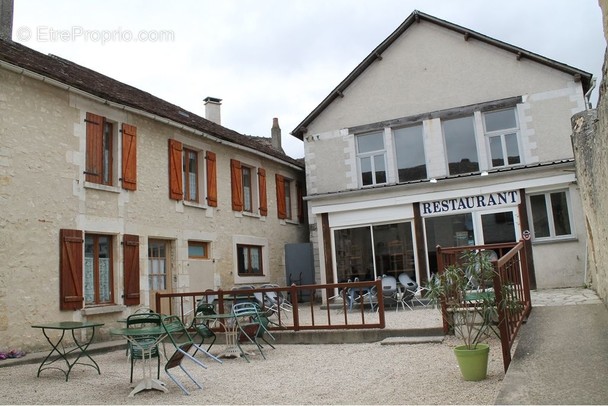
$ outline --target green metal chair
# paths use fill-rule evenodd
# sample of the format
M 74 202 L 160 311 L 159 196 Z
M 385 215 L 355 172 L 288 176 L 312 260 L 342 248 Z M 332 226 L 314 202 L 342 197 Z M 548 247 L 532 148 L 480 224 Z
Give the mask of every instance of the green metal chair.
M 137 344 L 129 342 L 127 348 L 131 363 L 130 380 L 131 384 L 133 381 L 133 370 L 136 359 L 142 359 L 144 350 L 146 351 L 150 350 L 148 356 L 157 358 L 157 378 L 160 379 L 160 353 L 156 341 L 156 337 L 147 337 L 144 336 L 136 338 Z M 143 312 L 129 315 L 126 322 L 127 327 L 161 326 L 161 317 L 158 313 Z
M 262 337 L 264 332 L 263 322 L 258 311 L 259 307 L 257 303 L 249 302 L 242 302 L 233 305 L 232 312 L 234 315 L 238 330 L 238 334 L 236 342 L 240 350 L 243 357 L 249 362 L 249 359 L 246 352 L 242 349 L 241 344 L 248 341 L 256 345 L 263 358 L 266 359 L 262 345 L 259 343 L 258 338 Z
M 167 337 L 175 349 L 174 353 L 169 358 L 164 368 L 166 373 L 175 384 L 187 395 L 189 395 L 188 391 L 174 375 L 169 371 L 178 366 L 194 383 L 200 390 L 202 387 L 190 373 L 183 367 L 183 360 L 188 359 L 200 366 L 206 369 L 206 365 L 196 358 L 189 352 L 194 348 L 195 351 L 201 351 L 209 357 L 222 364 L 222 361 L 205 350 L 196 344 L 187 329 L 178 316 L 166 316 L 162 318 L 162 325 Z
M 190 330 L 196 332 L 196 336 L 192 338 L 200 337 L 200 341 L 197 346 L 202 346 L 207 339 L 212 339 L 206 350 L 208 353 L 216 340 L 216 334 L 214 333 L 209 325 L 209 318 L 202 316 L 212 316 L 216 314 L 214 305 L 209 303 L 198 302 L 194 317 L 190 325 Z M 196 349 L 193 355 L 197 355 L 198 349 Z

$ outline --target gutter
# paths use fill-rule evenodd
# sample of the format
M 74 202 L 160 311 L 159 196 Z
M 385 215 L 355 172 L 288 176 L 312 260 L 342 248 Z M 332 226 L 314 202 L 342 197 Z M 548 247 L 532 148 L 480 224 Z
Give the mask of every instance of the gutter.
M 0 66 L 8 70 L 16 73 L 51 85 L 56 87 L 79 95 L 103 104 L 125 111 L 142 116 L 146 117 L 155 121 L 189 132 L 207 139 L 214 142 L 257 155 L 299 171 L 303 171 L 305 169 L 254 149 L 219 138 L 208 134 L 172 120 L 131 107 L 104 99 L 79 89 L 43 75 L 37 73 L 0 60 Z

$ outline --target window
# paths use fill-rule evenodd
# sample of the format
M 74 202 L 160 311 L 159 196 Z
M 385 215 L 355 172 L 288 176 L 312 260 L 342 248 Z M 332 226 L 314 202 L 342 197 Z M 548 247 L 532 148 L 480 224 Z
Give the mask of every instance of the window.
M 394 135 L 398 174 L 399 182 L 404 182 L 423 179 L 427 179 L 425 152 L 424 154 L 423 129 L 422 125 L 418 125 L 411 127 L 403 128 L 394 130 Z
M 113 288 L 112 253 L 112 236 L 102 235 L 86 234 L 84 250 L 85 255 L 84 270 L 84 296 L 86 305 L 92 305 L 113 303 Z
M 518 140 L 518 126 L 515 111 L 512 107 L 511 109 L 489 112 L 483 114 L 485 130 L 491 161 L 490 163 L 491 167 L 499 167 L 518 164 L 521 163 Z
M 359 165 L 362 186 L 382 184 L 387 182 L 385 156 L 385 149 L 384 145 L 383 132 L 376 132 L 373 133 L 356 136 L 357 154 Z
M 233 211 L 253 213 L 256 208 L 261 216 L 267 216 L 266 179 L 266 171 L 262 168 L 257 168 L 257 176 L 255 176 L 256 172 L 256 167 L 244 164 L 237 160 L 231 158 L 231 176 L 232 208 Z
M 188 257 L 191 259 L 208 259 L 209 255 L 208 242 L 192 241 L 188 241 Z
M 248 276 L 259 276 L 263 275 L 262 258 L 262 247 L 260 246 L 237 244 L 237 254 L 238 274 Z
M 443 130 L 448 161 L 449 175 L 474 172 L 479 171 L 477 148 L 475 140 L 475 133 L 473 115 L 461 118 L 443 121 Z
M 534 195 L 529 195 L 533 224 L 534 238 L 548 238 L 572 235 L 567 191 L 558 191 Z
M 198 202 L 198 153 L 195 151 L 184 147 L 183 152 L 183 170 L 184 200 L 194 202 Z
M 292 219 L 293 208 L 292 207 L 292 203 L 294 200 L 292 193 L 294 192 L 293 184 L 294 182 L 290 179 L 286 178 L 282 175 L 276 174 L 277 202 L 278 219 Z
M 184 147 L 182 143 L 173 139 L 169 139 L 169 195 L 172 200 L 183 200 L 187 202 L 202 204 L 201 200 L 205 194 L 205 185 L 206 187 L 206 201 L 208 206 L 217 207 L 216 154 L 208 150 L 204 155 L 202 151 L 189 147 Z M 203 165 L 203 155 L 207 163 Z M 202 172 L 204 167 L 206 173 Z
M 86 158 L 85 181 L 110 186 L 115 185 L 115 156 L 117 152 L 115 124 L 103 117 L 87 112 L 86 119 Z M 136 159 L 136 138 L 137 128 L 124 122 L 121 127 L 122 137 L 122 172 L 119 179 L 122 183 L 122 187 L 127 190 L 136 190 Z

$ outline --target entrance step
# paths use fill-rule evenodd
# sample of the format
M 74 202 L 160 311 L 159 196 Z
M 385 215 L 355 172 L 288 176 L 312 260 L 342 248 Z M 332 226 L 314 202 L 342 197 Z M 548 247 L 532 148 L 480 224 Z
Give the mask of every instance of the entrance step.
M 412 344 L 437 343 L 442 343 L 444 339 L 444 336 L 410 336 L 408 337 L 388 337 L 384 339 L 379 343 L 382 345 L 389 345 Z

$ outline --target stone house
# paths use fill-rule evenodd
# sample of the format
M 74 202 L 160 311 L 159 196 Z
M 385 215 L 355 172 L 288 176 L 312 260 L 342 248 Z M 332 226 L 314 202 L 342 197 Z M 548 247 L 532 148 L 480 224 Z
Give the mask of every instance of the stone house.
M 45 345 L 44 337 L 30 325 L 46 321 L 93 321 L 105 323 L 100 338 L 108 338 L 107 330 L 140 306 L 154 306 L 154 292 L 199 292 L 209 289 L 229 289 L 238 284 L 286 283 L 285 244 L 307 242 L 309 234 L 302 197 L 304 193 L 304 164 L 286 155 L 280 147 L 280 129 L 275 118 L 271 140 L 243 135 L 220 125 L 220 99 L 206 98 L 207 119 L 99 73 L 53 55 L 45 55 L 4 38 L 0 44 L 0 347 L 30 350 Z
M 531 279 L 537 288 L 580 286 L 586 282 L 586 235 L 570 137 L 570 116 L 586 109 L 595 82 L 591 74 L 415 10 L 398 28 L 379 45 L 291 132 L 305 143 L 307 205 L 319 281 L 327 283 L 405 273 L 422 283 L 437 271 L 436 246 L 478 245 L 531 239 L 533 263 Z

